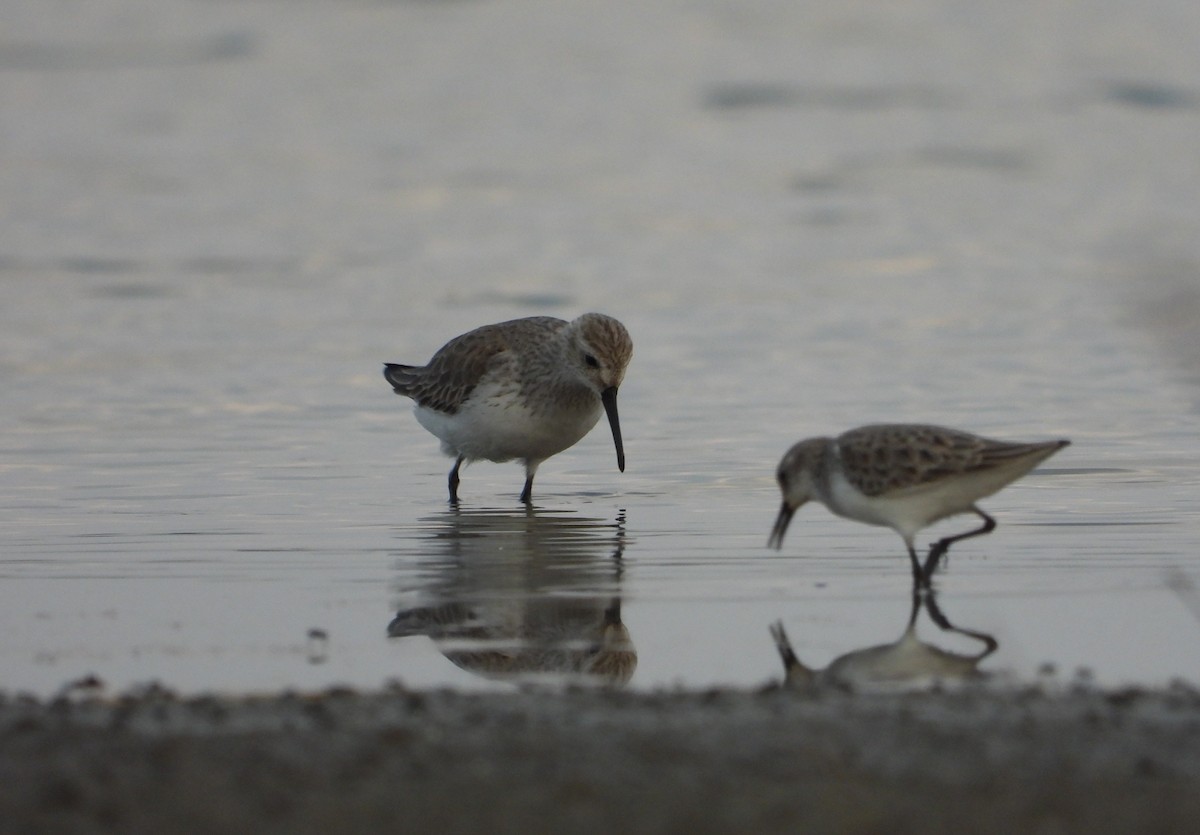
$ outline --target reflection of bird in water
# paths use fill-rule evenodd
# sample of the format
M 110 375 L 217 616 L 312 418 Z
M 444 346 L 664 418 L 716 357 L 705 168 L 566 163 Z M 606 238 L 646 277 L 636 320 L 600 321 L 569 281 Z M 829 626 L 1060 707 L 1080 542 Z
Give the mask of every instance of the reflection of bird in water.
M 613 598 L 609 607 L 599 610 L 592 599 L 529 600 L 513 605 L 466 604 L 460 603 L 401 611 L 388 626 L 389 638 L 423 634 L 435 640 L 443 654 L 458 667 L 491 678 L 515 678 L 532 681 L 544 676 L 549 681 L 562 680 L 577 684 L 576 679 L 601 684 L 626 684 L 636 668 L 636 651 L 621 619 L 619 598 Z
M 614 523 L 530 510 L 519 514 L 453 511 L 430 520 L 438 523 L 424 546 L 435 543 L 439 554 L 423 558 L 425 581 L 419 584 L 420 605 L 400 610 L 388 626 L 389 637 L 428 636 L 452 663 L 481 676 L 522 682 L 624 684 L 633 676 L 637 661 L 636 650 L 621 619 L 620 581 L 624 543 L 623 512 Z
M 769 627 L 785 668 L 785 687 L 803 690 L 815 690 L 831 687 L 843 689 L 880 688 L 919 688 L 937 683 L 966 680 L 978 676 L 978 664 L 999 646 L 993 636 L 953 626 L 940 610 L 932 592 L 914 590 L 911 613 L 905 631 L 897 641 L 853 651 L 840 656 L 823 669 L 815 670 L 804 665 L 795 654 L 781 622 L 777 622 Z M 916 635 L 916 625 L 921 609 L 926 609 L 930 617 L 941 629 L 970 637 L 983 643 L 983 649 L 975 654 L 962 654 L 943 649 L 922 641 Z

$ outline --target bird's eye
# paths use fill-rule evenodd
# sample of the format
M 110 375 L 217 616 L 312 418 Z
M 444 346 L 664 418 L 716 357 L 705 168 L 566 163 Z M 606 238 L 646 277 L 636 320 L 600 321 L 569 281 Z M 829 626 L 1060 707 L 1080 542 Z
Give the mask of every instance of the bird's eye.
M 599 363 L 597 359 L 594 355 L 590 354 L 584 354 L 584 360 L 587 366 L 593 368 L 599 368 Z
M 782 468 L 777 471 L 777 481 L 782 488 L 786 489 L 788 481 L 788 475 L 786 471 Z

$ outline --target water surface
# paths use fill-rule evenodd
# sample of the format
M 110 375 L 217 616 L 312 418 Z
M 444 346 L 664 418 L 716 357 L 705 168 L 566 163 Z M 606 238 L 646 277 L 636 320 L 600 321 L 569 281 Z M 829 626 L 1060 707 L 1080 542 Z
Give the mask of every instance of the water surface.
M 908 560 L 896 535 L 804 508 L 779 554 L 764 547 L 778 501 L 772 469 L 792 441 L 879 420 L 932 421 L 1007 438 L 1071 437 L 1073 446 L 983 505 L 1000 521 L 996 533 L 955 547 L 937 599 L 950 620 L 999 642 L 980 668 L 1021 681 L 1087 673 L 1103 685 L 1200 677 L 1197 483 L 1200 167 L 1196 156 L 1199 11 L 1179 0 L 1081 10 L 908 3 L 882 10 L 709 3 L 615 10 L 608 4 L 395 3 L 225 4 L 110 0 L 67 12 L 17 2 L 0 45 L 5 242 L 0 247 L 0 671 L 0 688 L 45 694 L 90 673 L 115 690 L 156 680 L 186 692 L 382 685 L 510 688 L 496 666 L 533 666 L 538 634 L 558 642 L 538 650 L 553 672 L 615 677 L 633 688 L 757 686 L 782 674 L 767 625 L 782 619 L 799 656 L 813 666 L 902 635 L 910 613 Z M 449 337 L 479 324 L 530 314 L 572 317 L 588 309 L 617 315 L 634 335 L 635 355 L 620 397 L 629 468 L 620 474 L 604 427 L 540 469 L 533 510 L 519 505 L 520 467 L 479 463 L 464 470 L 459 509 L 445 504 L 447 461 L 380 377 L 382 361 L 422 362 Z M 924 620 L 922 638 L 962 646 Z

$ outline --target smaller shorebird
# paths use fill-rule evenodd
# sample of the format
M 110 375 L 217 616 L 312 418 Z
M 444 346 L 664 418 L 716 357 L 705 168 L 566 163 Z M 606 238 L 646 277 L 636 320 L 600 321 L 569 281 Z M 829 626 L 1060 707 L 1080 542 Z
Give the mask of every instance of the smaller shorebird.
M 606 412 L 616 448 L 618 467 L 623 473 L 625 461 L 617 408 L 617 392 L 632 354 L 632 342 L 623 324 L 610 316 L 589 312 L 570 322 L 551 317 L 531 317 L 483 326 L 450 340 L 423 367 L 385 363 L 384 375 L 396 393 L 414 399 L 417 422 L 441 440 L 443 452 L 457 459 L 449 475 L 450 502 L 457 503 L 460 466 L 477 458 L 500 462 L 518 459 L 524 463 L 526 478 L 520 501 L 531 503 L 533 478 L 541 462 L 575 444 L 594 427 L 601 414 Z
M 820 502 L 837 515 L 875 525 L 891 527 L 905 540 L 916 585 L 928 585 L 939 560 L 954 542 L 991 532 L 997 522 L 976 505 L 977 501 L 998 491 L 1068 444 L 1068 440 L 1021 443 L 1003 442 L 937 426 L 910 424 L 882 424 L 857 428 L 834 438 L 811 438 L 797 443 L 784 455 L 776 474 L 784 499 L 767 545 L 779 549 L 794 511 L 812 499 Z M 923 567 L 917 557 L 913 537 L 922 529 L 946 517 L 969 512 L 982 518 L 983 527 L 937 541 L 931 546 Z

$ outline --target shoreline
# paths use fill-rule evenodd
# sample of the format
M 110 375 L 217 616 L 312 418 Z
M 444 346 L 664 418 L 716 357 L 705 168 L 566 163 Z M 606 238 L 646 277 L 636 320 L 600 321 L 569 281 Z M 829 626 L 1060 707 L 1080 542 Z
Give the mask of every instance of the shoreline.
M 600 690 L 483 694 L 391 688 L 367 694 L 339 688 L 321 693 L 242 697 L 179 697 L 161 688 L 110 699 L 0 697 L 0 817 L 11 831 L 329 832 L 402 825 L 406 831 L 503 832 L 786 832 L 804 826 L 829 831 L 1117 832 L 1186 831 L 1200 818 L 1200 692 L 1183 684 L 1163 689 L 1065 689 L 967 687 L 955 691 L 876 695 L 823 692 L 810 696 L 784 690 L 635 693 Z

